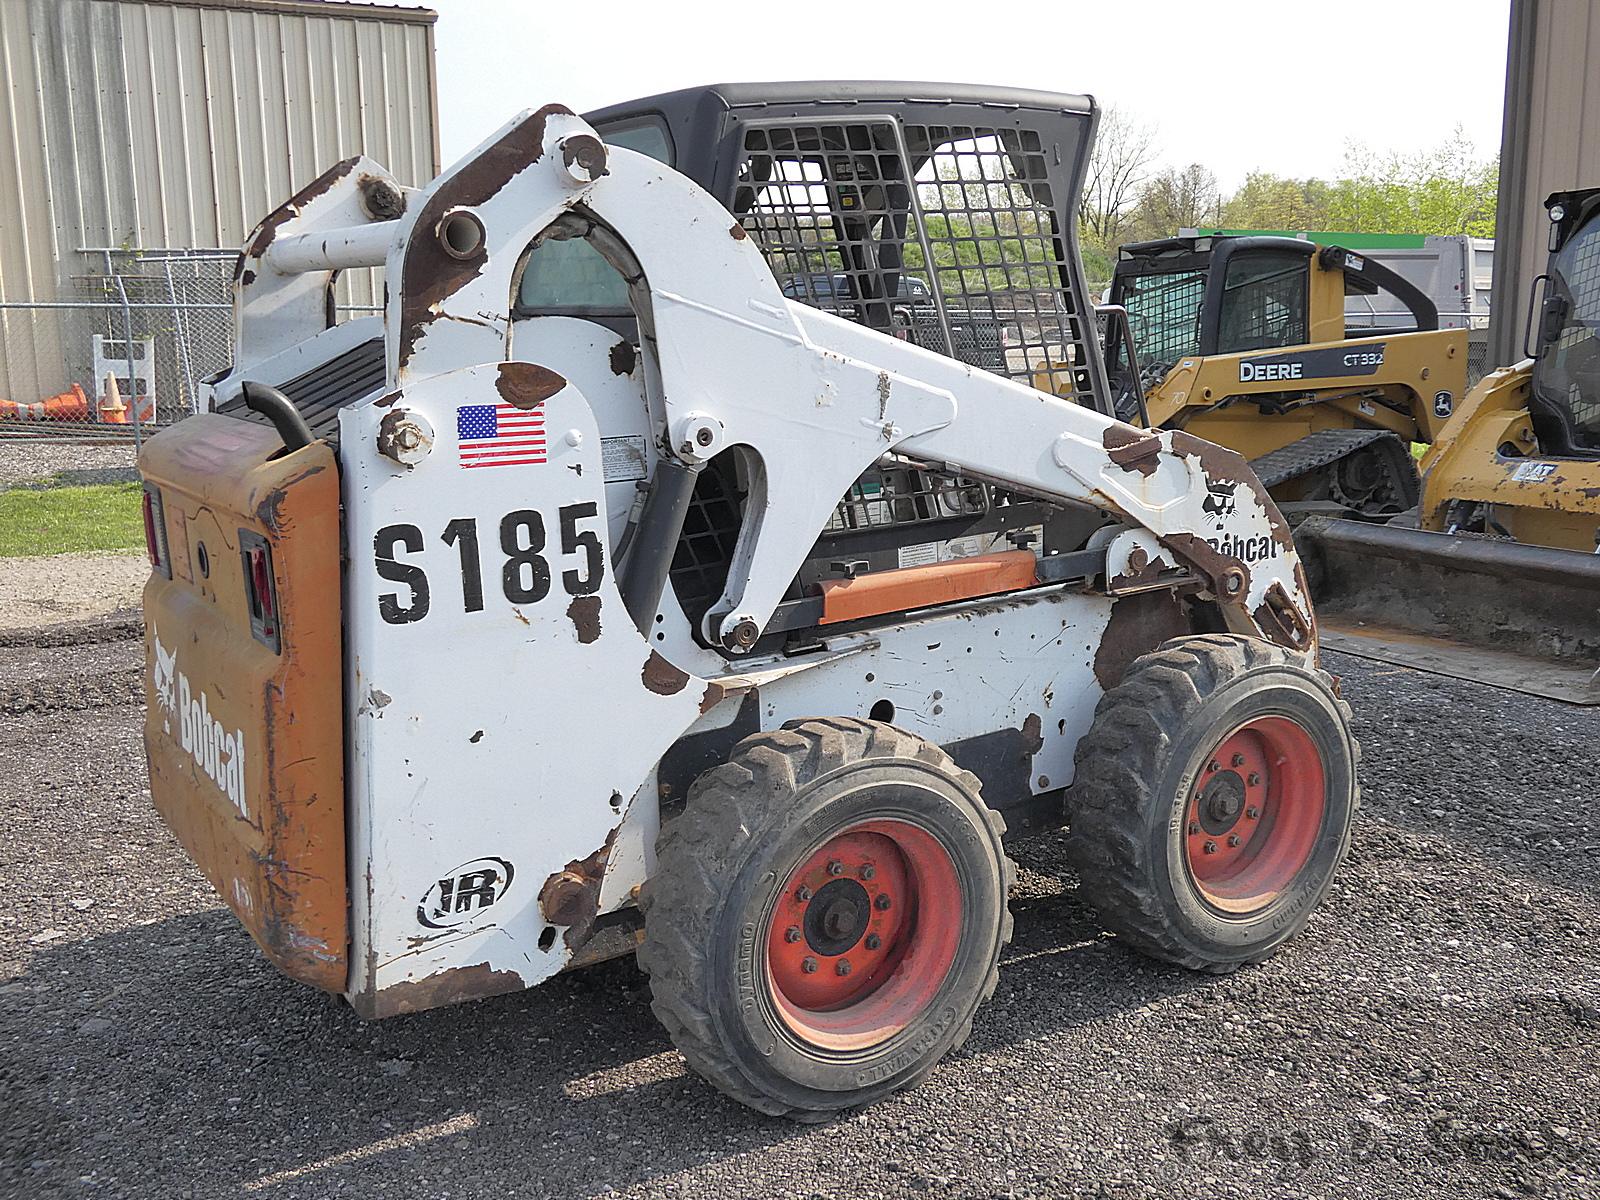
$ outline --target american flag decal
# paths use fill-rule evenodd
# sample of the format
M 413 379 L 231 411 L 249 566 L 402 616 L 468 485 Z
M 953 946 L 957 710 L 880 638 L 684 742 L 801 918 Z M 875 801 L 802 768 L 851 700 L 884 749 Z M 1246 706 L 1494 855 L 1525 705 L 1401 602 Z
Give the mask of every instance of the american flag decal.
M 463 469 L 504 465 L 542 464 L 547 461 L 543 406 L 539 405 L 530 410 L 503 403 L 459 406 L 457 410 L 458 462 Z

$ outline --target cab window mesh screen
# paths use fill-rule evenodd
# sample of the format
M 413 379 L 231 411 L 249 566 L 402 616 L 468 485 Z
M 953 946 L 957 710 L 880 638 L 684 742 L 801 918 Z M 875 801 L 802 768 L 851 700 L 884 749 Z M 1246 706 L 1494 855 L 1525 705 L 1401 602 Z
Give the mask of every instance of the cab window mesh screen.
M 1120 298 L 1127 310 L 1141 368 L 1168 367 L 1183 357 L 1197 355 L 1199 347 L 1200 316 L 1207 274 L 1203 270 L 1124 276 Z
M 732 208 L 765 254 L 785 295 L 1001 375 L 1029 382 L 1037 369 L 1070 377 L 1076 398 L 1089 400 L 1088 343 L 1080 306 L 1070 287 L 1065 243 L 1059 233 L 1047 155 L 1035 130 L 955 126 L 904 125 L 887 120 L 747 125 L 743 138 L 745 157 Z
M 1228 262 L 1218 335 L 1218 350 L 1223 353 L 1300 345 L 1308 341 L 1307 316 L 1309 261 L 1305 256 L 1255 252 L 1239 255 Z
M 1536 368 L 1540 393 L 1550 398 L 1562 397 L 1569 407 L 1577 440 L 1586 449 L 1600 449 L 1600 219 L 1573 237 L 1555 258 L 1550 285 L 1551 294 L 1563 297 L 1568 305 L 1564 323 L 1553 343 L 1544 349 Z

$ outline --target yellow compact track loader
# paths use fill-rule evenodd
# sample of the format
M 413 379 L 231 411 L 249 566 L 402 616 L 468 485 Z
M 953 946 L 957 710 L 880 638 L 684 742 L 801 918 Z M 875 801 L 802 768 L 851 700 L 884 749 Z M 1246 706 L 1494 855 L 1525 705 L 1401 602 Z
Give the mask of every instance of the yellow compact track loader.
M 1484 377 L 1442 430 L 1421 465 L 1424 476 L 1417 529 L 1363 526 L 1349 521 L 1307 521 L 1297 531 L 1331 644 L 1354 652 L 1586 704 L 1600 703 L 1594 680 L 1600 661 L 1600 377 L 1600 192 L 1600 188 L 1551 195 L 1551 252 L 1538 319 L 1528 321 L 1528 359 Z
M 1316 513 L 1383 519 L 1416 506 L 1419 489 L 1410 444 L 1433 441 L 1466 389 L 1466 331 L 1439 329 L 1437 308 L 1425 294 L 1386 266 L 1342 247 L 1274 236 L 1179 237 L 1122 246 L 1112 282 L 1107 339 L 1107 366 L 1122 418 L 1149 427 L 1180 429 L 1242 453 L 1292 521 Z M 1412 318 L 1408 328 L 1346 330 L 1345 297 L 1386 293 Z

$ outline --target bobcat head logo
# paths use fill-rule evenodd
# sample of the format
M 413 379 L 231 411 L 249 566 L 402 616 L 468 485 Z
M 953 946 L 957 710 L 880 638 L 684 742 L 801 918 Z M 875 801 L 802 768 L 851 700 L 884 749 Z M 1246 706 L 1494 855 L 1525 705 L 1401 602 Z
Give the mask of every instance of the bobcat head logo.
M 1237 484 L 1208 481 L 1207 485 L 1208 493 L 1203 503 L 1203 511 L 1213 517 L 1220 519 L 1233 514 L 1236 510 L 1235 495 Z
M 163 722 L 164 732 L 171 734 L 171 721 L 176 712 L 176 689 L 175 680 L 176 652 L 168 652 L 161 642 L 158 635 L 152 626 L 152 640 L 155 658 L 154 684 L 158 700 L 163 710 Z

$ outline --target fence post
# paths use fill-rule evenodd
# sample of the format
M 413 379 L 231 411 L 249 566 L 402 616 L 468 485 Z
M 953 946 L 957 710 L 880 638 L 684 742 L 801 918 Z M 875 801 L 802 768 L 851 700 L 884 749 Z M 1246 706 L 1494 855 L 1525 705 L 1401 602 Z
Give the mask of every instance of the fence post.
M 142 434 L 139 399 L 133 354 L 133 337 L 131 311 L 125 285 L 121 274 L 116 270 L 110 251 L 106 250 L 105 257 L 107 272 L 116 283 L 122 309 L 129 384 L 129 389 L 132 396 L 134 439 L 136 456 L 142 448 Z M 151 398 L 154 404 L 153 392 Z

